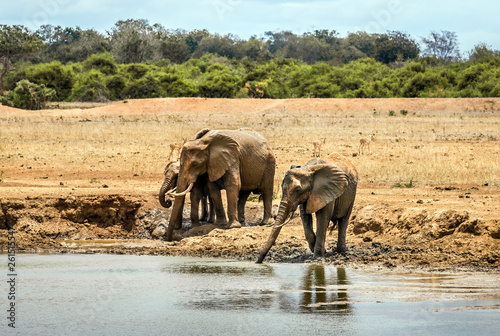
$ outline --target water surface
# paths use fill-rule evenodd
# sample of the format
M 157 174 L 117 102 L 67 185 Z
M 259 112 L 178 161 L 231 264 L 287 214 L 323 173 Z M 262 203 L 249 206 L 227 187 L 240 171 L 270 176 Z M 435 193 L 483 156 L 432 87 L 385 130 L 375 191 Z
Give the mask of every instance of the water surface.
M 25 335 L 302 335 L 310 334 L 329 335 L 337 334 L 358 335 L 491 335 L 497 332 L 500 319 L 500 283 L 497 275 L 479 274 L 401 274 L 385 270 L 372 270 L 346 269 L 314 264 L 257 264 L 216 259 L 115 255 L 22 255 L 17 255 L 17 268 L 16 329 L 7 328 L 7 322 L 2 322 L 0 334 Z M 2 311 L 7 306 L 2 294 Z

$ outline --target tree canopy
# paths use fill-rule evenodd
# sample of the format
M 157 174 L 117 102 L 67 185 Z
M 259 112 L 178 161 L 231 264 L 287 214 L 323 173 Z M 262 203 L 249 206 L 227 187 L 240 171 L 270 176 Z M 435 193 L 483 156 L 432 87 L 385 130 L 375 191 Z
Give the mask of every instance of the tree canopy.
M 34 33 L 21 26 L 0 25 L 0 54 L 1 64 L 0 89 L 17 90 L 19 98 L 26 88 L 36 88 L 40 91 L 51 90 L 44 100 L 53 99 L 60 101 L 101 101 L 134 98 L 166 97 L 283 98 L 308 97 L 329 98 L 352 97 L 496 97 L 500 95 L 500 52 L 483 43 L 478 44 L 465 56 L 460 55 L 456 33 L 446 31 L 432 32 L 419 43 L 408 34 L 398 31 L 372 34 L 365 32 L 353 32 L 342 38 L 336 30 L 320 29 L 298 35 L 288 31 L 267 31 L 261 37 L 253 36 L 247 41 L 231 34 L 223 35 L 211 33 L 206 30 L 169 30 L 158 24 L 151 25 L 148 20 L 119 20 L 110 30 L 102 33 L 89 29 L 43 25 Z M 24 80 L 22 90 L 16 84 Z

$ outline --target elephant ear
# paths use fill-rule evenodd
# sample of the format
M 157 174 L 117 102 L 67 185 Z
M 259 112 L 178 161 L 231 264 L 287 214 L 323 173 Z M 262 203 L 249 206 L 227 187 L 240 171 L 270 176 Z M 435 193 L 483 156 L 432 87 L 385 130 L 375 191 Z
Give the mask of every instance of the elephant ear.
M 217 180 L 223 176 L 228 169 L 239 162 L 239 156 L 240 152 L 238 143 L 231 137 L 225 134 L 219 132 L 215 132 L 203 138 L 204 140 L 209 141 L 209 153 L 208 170 L 209 180 L 212 182 Z
M 316 212 L 324 207 L 329 203 L 341 196 L 344 192 L 348 184 L 347 175 L 342 169 L 334 165 L 325 164 L 311 166 L 309 169 L 312 171 L 312 189 L 306 205 L 306 212 L 310 214 Z
M 195 140 L 198 139 L 202 138 L 205 135 L 209 132 L 210 132 L 210 129 L 209 128 L 205 128 L 197 132 L 195 136 Z

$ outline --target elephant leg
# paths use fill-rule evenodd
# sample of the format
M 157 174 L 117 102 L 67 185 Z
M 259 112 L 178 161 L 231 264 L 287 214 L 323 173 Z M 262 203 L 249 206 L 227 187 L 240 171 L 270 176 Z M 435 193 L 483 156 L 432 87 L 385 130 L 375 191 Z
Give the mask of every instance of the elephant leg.
M 338 232 L 337 251 L 338 253 L 342 253 L 347 251 L 346 240 L 346 235 L 348 223 L 349 221 L 353 206 L 351 206 L 348 211 L 347 214 L 338 221 Z
M 226 189 L 227 201 L 228 225 L 229 228 L 239 228 L 242 226 L 238 221 L 237 214 L 238 202 L 238 198 L 240 191 L 241 187 L 241 183 L 239 177 L 235 172 L 228 171 L 224 178 L 224 185 Z
M 207 198 L 205 195 L 201 195 L 201 203 L 202 207 L 201 210 L 200 221 L 207 221 L 209 216 L 209 214 Z
M 238 201 L 238 221 L 242 224 L 246 223 L 245 222 L 245 206 L 248 198 L 251 192 L 252 191 L 240 191 Z
M 305 237 L 308 243 L 311 252 L 314 252 L 314 249 L 316 240 L 316 236 L 313 230 L 312 216 L 311 214 L 307 214 L 305 210 L 305 206 L 302 204 L 298 207 L 300 207 L 300 214 L 302 221 L 304 229 Z
M 315 257 L 321 257 L 325 255 L 325 244 L 326 234 L 327 228 L 333 213 L 334 202 L 330 202 L 323 208 L 316 212 L 317 227 L 316 234 L 316 240 L 313 253 Z
M 215 210 L 214 203 L 210 195 L 208 184 L 205 184 L 202 190 L 202 196 L 205 201 L 205 206 L 208 207 L 208 215 L 206 219 L 204 219 L 210 223 L 214 223 L 215 221 Z
M 171 215 L 165 236 L 167 241 L 172 241 L 174 228 L 179 229 L 182 227 L 182 220 L 183 210 L 185 198 L 183 197 L 176 197 L 174 203 L 171 213 Z
M 210 182 L 209 181 L 208 186 L 212 202 L 215 209 L 216 220 L 215 220 L 214 224 L 217 225 L 225 225 L 227 222 L 226 216 L 223 205 L 222 200 L 220 189 L 216 183 Z
M 272 203 L 274 182 L 275 168 L 275 163 L 274 159 L 268 163 L 264 172 L 264 176 L 261 187 L 261 193 L 264 206 L 264 213 L 263 218 L 259 225 L 266 225 L 272 216 Z
M 209 211 L 209 216 L 207 220 L 210 223 L 214 223 L 215 221 L 215 211 L 214 204 L 212 199 L 208 194 L 206 197 L 208 205 Z
M 198 226 L 200 225 L 199 210 L 199 206 L 202 196 L 200 191 L 198 190 L 194 191 L 194 187 L 190 195 L 191 207 L 191 211 L 190 215 L 191 221 L 193 227 Z

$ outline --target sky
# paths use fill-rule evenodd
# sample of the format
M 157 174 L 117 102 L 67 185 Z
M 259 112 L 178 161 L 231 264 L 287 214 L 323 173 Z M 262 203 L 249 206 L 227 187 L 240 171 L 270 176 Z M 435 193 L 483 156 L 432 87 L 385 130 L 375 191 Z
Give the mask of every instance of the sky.
M 92 28 L 103 33 L 111 29 L 118 20 L 135 19 L 147 19 L 150 24 L 158 23 L 169 29 L 206 29 L 210 32 L 224 35 L 231 33 L 245 40 L 253 36 L 262 37 L 266 31 L 277 31 L 286 30 L 298 34 L 319 29 L 336 30 L 343 38 L 351 32 L 364 31 L 371 33 L 383 33 L 394 30 L 405 32 L 421 43 L 421 37 L 428 36 L 431 31 L 451 31 L 457 33 L 460 51 L 464 56 L 478 43 L 485 43 L 491 48 L 500 50 L 500 21 L 497 16 L 500 11 L 500 0 L 472 1 L 448 0 L 425 0 L 415 1 L 393 0 L 317 0 L 307 1 L 285 0 L 144 0 L 18 0 L 10 1 L 4 0 L 0 10 L 0 24 L 21 24 L 34 31 L 43 24 L 66 27 Z

